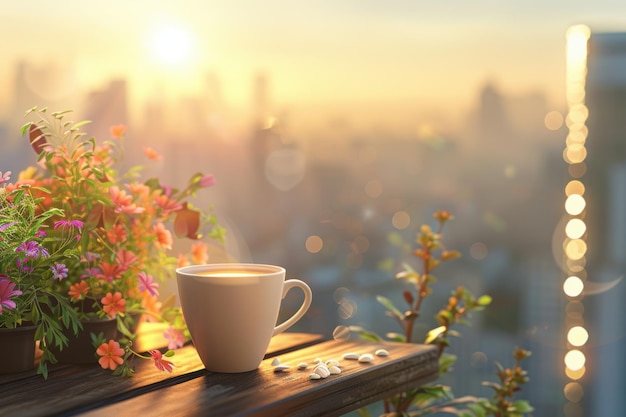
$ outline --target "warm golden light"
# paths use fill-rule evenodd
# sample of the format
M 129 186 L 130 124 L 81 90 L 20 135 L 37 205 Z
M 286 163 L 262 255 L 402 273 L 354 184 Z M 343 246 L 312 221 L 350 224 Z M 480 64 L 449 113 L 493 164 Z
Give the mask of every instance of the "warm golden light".
M 575 260 L 579 260 L 586 254 L 587 250 L 587 245 L 585 241 L 581 239 L 573 239 L 566 243 L 565 247 L 565 251 L 566 255 L 569 259 Z
M 148 39 L 149 47 L 153 58 L 161 64 L 168 66 L 183 66 L 188 64 L 193 53 L 195 45 L 194 39 L 190 31 L 184 27 L 169 23 L 160 25 L 154 28 Z
M 582 378 L 584 376 L 586 369 L 587 368 L 583 367 L 577 370 L 572 370 L 566 367 L 565 369 L 565 373 L 567 377 L 573 380 L 578 380 Z
M 579 347 L 585 345 L 588 340 L 589 335 L 587 331 L 584 327 L 580 326 L 576 326 L 571 328 L 568 332 L 567 337 L 568 342 L 574 346 Z
M 586 224 L 582 220 L 578 219 L 570 219 L 567 223 L 565 229 L 566 234 L 568 238 L 573 239 L 579 239 L 585 234 L 586 230 Z
M 568 214 L 573 215 L 577 215 L 582 213 L 586 206 L 586 202 L 582 195 L 576 194 L 570 194 L 566 200 L 565 205 L 565 209 Z
M 566 295 L 570 297 L 576 297 L 580 295 L 584 289 L 584 283 L 579 277 L 575 276 L 569 276 L 565 281 L 563 285 L 563 290 Z
M 313 253 L 317 253 L 321 251 L 323 247 L 323 241 L 320 237 L 316 235 L 312 235 L 307 238 L 305 242 L 305 246 L 308 252 Z
M 580 383 L 572 382 L 565 385 L 564 390 L 564 394 L 567 399 L 572 402 L 577 403 L 582 399 L 583 395 L 583 389 Z
M 544 118 L 544 123 L 547 129 L 553 131 L 557 130 L 563 126 L 563 118 L 562 114 L 558 111 L 549 111 Z
M 400 230 L 405 229 L 409 226 L 410 222 L 410 215 L 405 211 L 399 211 L 395 213 L 394 214 L 392 218 L 392 223 L 395 228 Z
M 583 368 L 585 364 L 586 359 L 584 354 L 580 350 L 575 349 L 568 351 L 564 358 L 565 365 L 570 369 L 575 371 Z
M 565 190 L 565 194 L 568 196 L 575 194 L 577 194 L 581 196 L 583 195 L 585 191 L 585 187 L 583 183 L 581 181 L 577 180 L 571 180 L 566 186 Z

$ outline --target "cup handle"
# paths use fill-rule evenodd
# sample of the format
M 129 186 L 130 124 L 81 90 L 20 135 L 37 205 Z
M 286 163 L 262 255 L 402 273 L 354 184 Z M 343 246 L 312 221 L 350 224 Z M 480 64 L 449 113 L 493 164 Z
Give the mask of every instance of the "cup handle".
M 275 327 L 272 336 L 276 335 L 286 330 L 297 322 L 307 311 L 310 306 L 312 299 L 312 292 L 309 286 L 301 280 L 293 279 L 289 279 L 284 282 L 282 298 L 284 298 L 289 290 L 296 287 L 300 288 L 304 294 L 304 299 L 300 308 L 288 319 L 279 325 Z

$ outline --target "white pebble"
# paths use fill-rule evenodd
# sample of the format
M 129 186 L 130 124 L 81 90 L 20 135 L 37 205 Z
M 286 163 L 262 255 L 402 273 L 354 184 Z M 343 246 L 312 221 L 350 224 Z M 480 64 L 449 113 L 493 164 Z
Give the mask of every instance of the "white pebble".
M 387 350 L 383 349 L 378 349 L 377 351 L 376 349 L 375 355 L 383 357 L 385 357 L 389 355 L 389 352 Z
M 338 366 L 333 366 L 335 365 L 328 367 L 330 374 L 334 375 L 341 374 L 342 371 L 341 370 Z
M 279 363 L 281 363 L 279 358 L 277 357 L 275 358 L 274 358 L 271 364 L 273 365 L 271 366 L 277 366 L 281 364 Z
M 362 363 L 368 363 L 373 361 L 373 355 L 366 353 L 367 354 L 363 354 L 358 357 L 358 361 Z
M 330 371 L 329 370 L 325 365 L 321 364 L 315 368 L 313 372 L 319 375 L 321 376 L 319 377 L 325 378 L 329 376 L 330 375 Z
M 278 365 L 274 368 L 274 372 L 280 372 L 289 370 L 291 367 L 288 365 Z
M 309 375 L 309 379 L 314 380 L 318 380 L 322 378 L 319 374 L 315 373 L 313 373 Z
M 313 363 L 318 364 L 323 362 L 323 360 L 322 359 L 318 357 L 319 358 L 315 358 L 313 362 Z
M 359 359 L 360 355 L 356 353 L 354 353 L 350 352 L 352 353 L 347 353 L 342 356 L 343 358 L 344 359 L 355 360 Z
M 332 359 L 333 360 L 329 360 L 325 363 L 327 367 L 334 366 L 339 366 L 339 361 Z
M 308 363 L 304 362 L 302 362 L 297 365 L 297 368 L 303 370 L 301 369 L 305 369 L 309 366 Z

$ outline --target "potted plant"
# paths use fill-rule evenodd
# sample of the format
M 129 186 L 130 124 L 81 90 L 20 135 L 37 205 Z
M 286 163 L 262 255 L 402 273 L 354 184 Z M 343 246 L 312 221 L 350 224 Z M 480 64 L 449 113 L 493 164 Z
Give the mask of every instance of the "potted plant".
M 139 317 L 169 322 L 171 326 L 166 335 L 171 347 L 179 347 L 188 337 L 179 309 L 168 304 L 164 309 L 158 299 L 159 282 L 174 276 L 175 267 L 187 259 L 170 255 L 175 236 L 193 239 L 201 249 L 202 231 L 211 239 L 222 242 L 224 233 L 211 209 L 201 210 L 194 207 L 189 200 L 197 191 L 214 185 L 213 175 L 194 174 L 184 189 L 179 190 L 164 184 L 157 178 L 140 181 L 142 166 L 134 166 L 124 173 L 118 172 L 117 166 L 123 154 L 125 126 L 111 127 L 111 138 L 98 144 L 93 137 L 87 138 L 80 128 L 87 122 L 74 123 L 63 119 L 68 112 L 48 113 L 47 109 L 32 108 L 26 115 L 33 119 L 22 127 L 22 134 L 27 135 L 38 156 L 38 166 L 23 171 L 17 183 L 43 187 L 51 191 L 40 202 L 46 209 L 55 208 L 63 211 L 67 217 L 85 224 L 78 245 L 79 256 L 72 258 L 67 264 L 67 279 L 55 282 L 54 291 L 64 296 L 83 323 L 114 321 L 114 333 L 99 335 L 98 331 L 89 332 L 86 337 L 92 348 L 85 361 L 96 362 L 97 356 L 111 358 L 110 352 L 124 349 L 123 362 L 104 360 L 99 363 L 123 375 L 130 375 L 133 371 L 127 360 L 140 354 L 132 351 L 133 330 Z M 160 158 L 153 149 L 145 148 L 148 158 Z
M 77 247 L 82 228 L 81 221 L 66 220 L 64 212 L 57 208 L 42 208 L 43 197 L 35 198 L 32 193 L 47 194 L 46 190 L 25 185 L 18 187 L 7 187 L 11 172 L 6 172 L 0 179 L 0 362 L 0 372 L 4 373 L 21 371 L 33 368 L 35 361 L 35 342 L 43 352 L 39 360 L 38 372 L 47 377 L 47 364 L 57 362 L 52 349 L 62 349 L 68 345 L 68 333 L 77 333 L 81 327 L 78 316 L 64 295 L 57 292 L 54 286 L 67 277 L 67 262 L 78 257 Z M 50 219 L 55 219 L 56 223 L 49 224 Z

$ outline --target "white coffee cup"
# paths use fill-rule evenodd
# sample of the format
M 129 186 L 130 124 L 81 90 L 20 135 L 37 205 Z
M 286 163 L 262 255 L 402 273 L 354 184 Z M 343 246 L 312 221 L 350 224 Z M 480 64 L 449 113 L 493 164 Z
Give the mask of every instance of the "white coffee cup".
M 284 331 L 297 322 L 307 312 L 313 296 L 310 287 L 301 280 L 293 279 L 285 280 L 286 272 L 283 267 L 270 265 L 243 263 L 223 263 L 186 266 L 176 269 L 177 283 L 182 311 L 194 345 L 206 369 L 213 372 L 234 373 L 251 371 L 258 368 L 268 348 L 272 336 Z M 276 325 L 282 300 L 289 290 L 295 287 L 300 288 L 304 293 L 304 300 L 299 309 L 289 318 L 280 324 Z

